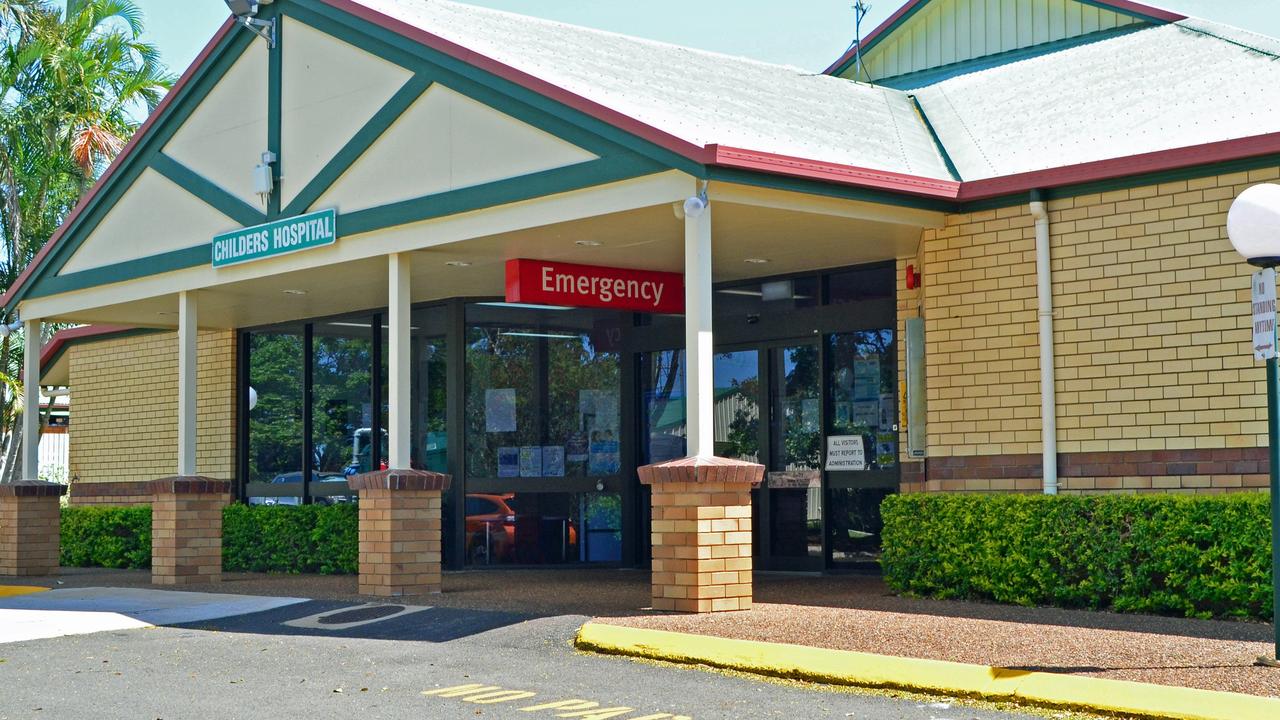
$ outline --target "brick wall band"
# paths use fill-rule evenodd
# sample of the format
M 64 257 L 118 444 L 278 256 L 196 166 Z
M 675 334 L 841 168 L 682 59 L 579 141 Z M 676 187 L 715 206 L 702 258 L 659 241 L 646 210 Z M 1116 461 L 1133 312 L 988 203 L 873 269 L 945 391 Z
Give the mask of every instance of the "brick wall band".
M 117 489 L 125 485 L 173 475 L 177 465 L 177 342 L 175 333 L 151 333 L 75 345 L 69 349 L 74 429 L 70 434 L 70 474 L 73 485 L 69 501 L 74 504 L 134 504 L 151 501 L 146 493 L 125 493 Z M 199 474 L 228 480 L 235 475 L 235 386 L 236 340 L 234 331 L 203 330 L 199 333 L 197 354 L 198 376 L 197 462 Z

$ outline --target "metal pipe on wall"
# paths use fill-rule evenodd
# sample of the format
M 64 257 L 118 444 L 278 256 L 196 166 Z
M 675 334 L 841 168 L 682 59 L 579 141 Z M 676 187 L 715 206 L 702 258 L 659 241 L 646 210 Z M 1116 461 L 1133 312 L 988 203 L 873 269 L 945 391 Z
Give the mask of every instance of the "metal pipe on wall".
M 1056 495 L 1058 491 L 1056 427 L 1055 355 L 1054 350 L 1051 258 L 1050 249 L 1050 224 L 1046 204 L 1038 190 L 1031 193 L 1030 212 L 1035 222 L 1035 235 L 1040 358 L 1040 376 L 1041 396 L 1043 492 L 1047 495 Z

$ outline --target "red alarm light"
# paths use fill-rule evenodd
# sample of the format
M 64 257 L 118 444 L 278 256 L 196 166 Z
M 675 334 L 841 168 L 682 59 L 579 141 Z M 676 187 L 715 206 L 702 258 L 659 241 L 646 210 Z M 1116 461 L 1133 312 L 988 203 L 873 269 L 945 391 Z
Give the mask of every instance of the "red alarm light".
M 905 285 L 908 290 L 914 290 L 921 286 L 921 277 L 919 272 L 917 272 L 914 265 L 907 265 L 905 268 Z

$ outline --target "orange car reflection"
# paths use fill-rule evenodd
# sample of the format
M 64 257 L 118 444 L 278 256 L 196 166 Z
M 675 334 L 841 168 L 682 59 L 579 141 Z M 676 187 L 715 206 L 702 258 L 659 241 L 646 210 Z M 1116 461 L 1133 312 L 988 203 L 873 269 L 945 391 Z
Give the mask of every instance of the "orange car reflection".
M 515 563 L 526 564 L 570 562 L 576 554 L 577 531 L 571 519 L 519 514 L 515 493 L 496 494 L 470 493 L 465 496 L 466 551 L 468 562 L 472 564 Z M 544 526 L 560 525 L 557 521 L 563 522 L 568 531 L 562 542 L 543 542 L 541 536 Z

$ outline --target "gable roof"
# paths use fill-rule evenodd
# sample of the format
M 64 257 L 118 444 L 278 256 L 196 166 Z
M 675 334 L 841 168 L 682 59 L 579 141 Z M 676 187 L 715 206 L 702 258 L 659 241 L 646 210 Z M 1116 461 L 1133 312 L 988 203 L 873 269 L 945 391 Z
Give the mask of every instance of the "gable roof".
M 403 47 L 426 48 L 550 102 L 639 139 L 659 160 L 703 177 L 728 177 L 721 170 L 782 176 L 865 189 L 953 203 L 1115 177 L 1280 153 L 1280 104 L 1275 96 L 1276 41 L 1251 33 L 1198 21 L 1179 21 L 1176 27 L 1153 27 L 942 80 L 911 94 L 785 67 L 440 0 L 278 0 L 272 12 L 295 8 L 375 29 Z M 197 77 L 215 72 L 236 40 L 230 19 L 91 191 L 0 302 L 11 307 L 105 187 L 124 182 L 120 171 L 148 136 L 181 123 L 174 107 Z M 1220 79 L 1195 93 L 1177 91 L 1169 68 L 1189 68 L 1194 57 Z M 1096 0 L 1110 6 L 1155 13 L 1167 20 L 1175 15 L 1122 0 Z M 1200 114 L 1218 119 L 1212 124 L 1183 123 L 1172 132 L 1166 123 Z M 1139 62 L 1115 62 L 1130 51 L 1142 54 Z M 1222 111 L 1258 107 L 1223 121 Z M 1057 111 L 1060 107 L 1078 107 L 1076 114 Z M 1235 102 L 1222 102 L 1228 90 Z
M 1149 22 L 1158 23 L 1169 23 L 1187 19 L 1187 16 L 1160 8 L 1127 0 L 1074 0 L 1082 4 L 1102 8 Z M 878 26 L 861 41 L 861 51 L 864 55 L 881 43 L 893 36 L 895 32 L 928 6 L 936 0 L 910 0 Z M 824 74 L 837 75 L 847 70 L 860 50 L 856 42 L 838 59 L 825 70 Z

